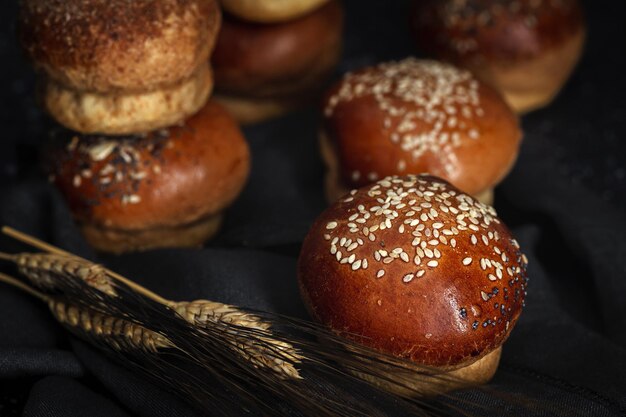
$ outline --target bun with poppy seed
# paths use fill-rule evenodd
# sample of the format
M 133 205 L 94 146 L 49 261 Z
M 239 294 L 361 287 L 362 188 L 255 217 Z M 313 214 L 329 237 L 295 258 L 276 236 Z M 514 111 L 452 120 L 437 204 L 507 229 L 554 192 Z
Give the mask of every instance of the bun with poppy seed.
M 383 63 L 348 74 L 329 91 L 324 102 L 324 118 L 321 139 L 322 155 L 328 168 L 326 186 L 328 200 L 334 201 L 350 189 L 368 184 L 389 175 L 429 173 L 444 178 L 463 190 L 490 204 L 492 200 L 492 190 L 510 170 L 516 159 L 522 135 L 517 117 L 494 90 L 475 79 L 469 72 L 441 62 L 409 58 L 401 61 Z
M 437 58 L 446 60 L 470 70 L 480 79 L 500 91 L 512 108 L 519 112 L 525 112 L 542 107 L 550 102 L 568 79 L 582 53 L 586 30 L 583 12 L 579 0 L 517 0 L 513 1 L 491 0 L 416 0 L 411 26 L 419 48 Z
M 387 178 L 349 193 L 326 210 L 314 223 L 304 241 L 298 263 L 298 278 L 303 299 L 313 317 L 337 333 L 385 353 L 410 360 L 436 373 L 454 377 L 444 389 L 468 383 L 488 382 L 496 370 L 502 345 L 508 337 L 521 313 L 527 283 L 526 260 L 515 240 L 491 207 L 483 204 L 441 179 L 430 176 L 406 176 Z M 415 383 L 420 385 L 420 375 L 415 375 Z
M 217 232 L 222 212 L 238 196 L 248 176 L 250 161 L 248 146 L 237 124 L 226 110 L 210 100 L 207 105 L 183 124 L 143 135 L 118 137 L 74 135 L 70 142 L 62 137 L 47 153 L 46 163 L 52 179 L 66 199 L 87 240 L 98 250 L 116 253 L 162 247 L 197 246 Z

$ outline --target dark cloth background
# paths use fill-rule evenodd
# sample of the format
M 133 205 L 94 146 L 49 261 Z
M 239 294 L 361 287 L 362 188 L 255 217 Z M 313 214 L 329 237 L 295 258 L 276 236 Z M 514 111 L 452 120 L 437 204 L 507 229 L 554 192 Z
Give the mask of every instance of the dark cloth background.
M 521 393 L 546 403 L 577 410 L 584 415 L 611 416 L 626 415 L 626 144 L 626 86 L 625 9 L 623 1 L 597 0 L 585 2 L 589 26 L 588 44 L 582 62 L 561 95 L 550 106 L 523 117 L 525 136 L 517 166 L 496 192 L 496 208 L 514 232 L 530 260 L 530 285 L 526 308 L 504 349 L 502 364 L 490 386 L 502 392 Z M 60 195 L 47 183 L 37 168 L 37 153 L 48 123 L 34 103 L 34 74 L 18 49 L 15 33 L 16 0 L 2 1 L 0 23 L 1 136 L 0 141 L 0 221 L 111 267 L 173 300 L 207 298 L 306 318 L 297 290 L 295 266 L 300 243 L 312 221 L 325 208 L 322 189 L 323 170 L 316 144 L 319 114 L 314 106 L 271 122 L 244 129 L 253 153 L 253 170 L 245 191 L 228 213 L 220 235 L 201 249 L 173 249 L 119 256 L 95 255 L 83 241 Z M 195 416 L 183 403 L 114 363 L 85 344 L 68 336 L 55 322 L 43 304 L 2 284 L 0 288 L 0 416 L 23 413 L 27 416 Z M 346 1 L 345 54 L 336 75 L 359 66 L 415 54 L 407 27 L 407 1 Z M 479 391 L 464 391 L 458 396 L 495 407 L 478 415 L 529 415 L 527 408 L 514 410 Z M 0 250 L 8 252 L 26 249 L 2 238 Z

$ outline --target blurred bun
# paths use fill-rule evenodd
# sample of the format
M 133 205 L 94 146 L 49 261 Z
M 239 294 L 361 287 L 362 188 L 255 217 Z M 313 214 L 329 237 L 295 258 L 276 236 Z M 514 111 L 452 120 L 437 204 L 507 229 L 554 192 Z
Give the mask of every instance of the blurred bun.
M 265 23 L 274 23 L 292 20 L 311 12 L 325 4 L 329 0 L 227 0 L 220 0 L 224 9 L 230 13 L 240 18 L 254 22 Z
M 219 7 L 215 0 L 90 0 L 22 0 L 19 21 L 22 44 L 37 68 L 41 69 L 51 79 L 69 89 L 99 93 L 126 93 L 151 91 L 176 85 L 195 74 L 199 66 L 207 61 L 214 45 L 221 18 Z
M 211 60 L 214 69 L 217 98 L 231 110 L 237 119 L 244 122 L 260 121 L 268 117 L 283 113 L 314 98 L 330 76 L 340 58 L 343 21 L 343 12 L 339 1 L 331 1 L 318 10 L 299 19 L 279 24 L 254 24 L 226 16 Z
M 519 112 L 526 112 L 546 105 L 553 99 L 571 74 L 582 53 L 586 30 L 582 9 L 578 0 L 519 0 L 507 2 L 491 0 L 420 0 L 415 2 L 415 11 L 412 21 L 412 27 L 418 47 L 431 55 L 454 63 L 470 70 L 479 78 L 500 91 L 512 107 Z

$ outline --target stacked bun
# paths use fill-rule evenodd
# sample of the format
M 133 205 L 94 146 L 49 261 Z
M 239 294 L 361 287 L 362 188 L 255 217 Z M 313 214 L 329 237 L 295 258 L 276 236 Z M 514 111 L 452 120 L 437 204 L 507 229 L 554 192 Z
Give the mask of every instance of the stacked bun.
M 45 109 L 65 129 L 60 129 L 48 157 L 51 175 L 68 201 L 88 240 L 98 249 L 117 252 L 167 246 L 198 245 L 216 232 L 220 212 L 234 199 L 243 186 L 249 169 L 249 153 L 245 141 L 232 117 L 216 103 L 207 102 L 213 88 L 213 76 L 209 62 L 221 21 L 221 14 L 216 0 L 88 0 L 25 0 L 21 2 L 20 31 L 23 46 L 42 75 L 42 102 Z
M 353 190 L 328 208 L 314 223 L 304 241 L 298 263 L 298 276 L 303 300 L 313 316 L 339 334 L 383 352 L 411 360 L 440 378 L 423 378 L 423 372 L 388 375 L 395 381 L 405 381 L 421 392 L 442 391 L 468 384 L 487 382 L 495 373 L 503 344 L 510 334 L 521 313 L 527 284 L 526 259 L 516 241 L 491 207 L 483 204 L 436 176 L 409 176 L 385 178 L 373 184 Z
M 410 58 L 400 61 L 383 63 L 347 74 L 328 93 L 324 102 L 324 118 L 321 140 L 322 155 L 327 165 L 326 191 L 329 201 L 333 202 L 350 189 L 365 185 L 390 175 L 429 173 L 443 178 L 484 202 L 491 203 L 493 187 L 501 181 L 515 162 L 522 136 L 517 117 L 496 91 L 472 77 L 472 73 L 441 62 Z
M 526 112 L 547 105 L 559 91 L 570 75 L 582 53 L 586 30 L 582 8 L 578 0 L 520 0 L 505 2 L 498 0 L 420 0 L 415 2 L 415 12 L 412 18 L 412 28 L 419 48 L 437 58 L 447 60 L 470 70 L 482 80 L 500 91 L 512 107 L 519 112 Z
M 343 22 L 343 11 L 338 0 L 300 0 L 287 2 L 274 0 L 222 0 L 225 14 L 212 59 L 216 83 L 217 99 L 222 103 L 243 123 L 252 123 L 278 116 L 315 98 L 334 69 L 340 57 Z

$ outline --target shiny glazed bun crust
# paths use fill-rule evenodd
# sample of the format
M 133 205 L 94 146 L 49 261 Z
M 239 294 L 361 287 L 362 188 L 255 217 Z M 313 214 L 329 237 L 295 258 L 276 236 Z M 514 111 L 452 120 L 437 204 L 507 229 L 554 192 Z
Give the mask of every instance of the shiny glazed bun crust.
M 65 197 L 76 219 L 91 232 L 89 236 L 97 236 L 91 242 L 95 246 L 111 252 L 173 245 L 164 241 L 188 241 L 184 235 L 177 240 L 163 237 L 181 230 L 197 235 L 199 230 L 215 232 L 216 227 L 210 227 L 203 221 L 217 215 L 237 197 L 248 176 L 250 161 L 248 146 L 232 116 L 216 103 L 209 102 L 202 110 L 181 125 L 139 136 L 121 137 L 87 136 L 81 137 L 75 136 L 69 143 L 65 141 L 48 155 L 49 170 L 54 181 Z M 206 236 L 193 244 L 200 244 Z M 159 240 L 150 240 L 157 235 Z
M 409 58 L 402 61 L 379 64 L 347 75 L 328 92 L 324 104 L 324 120 L 322 140 L 322 153 L 329 169 L 329 188 L 348 189 L 365 185 L 389 175 L 429 173 L 446 179 L 461 189 L 473 195 L 481 194 L 496 185 L 508 172 L 516 159 L 521 139 L 521 132 L 516 116 L 496 92 L 475 79 L 469 72 L 440 62 Z M 331 193 L 333 200 L 339 197 L 338 192 Z
M 551 101 L 566 81 L 579 59 L 582 52 L 586 30 L 583 12 L 578 0 L 517 0 L 513 1 L 491 0 L 425 0 L 416 2 L 412 19 L 412 27 L 418 47 L 431 55 L 469 69 L 482 80 L 500 91 L 516 111 L 525 112 L 542 106 Z
M 314 223 L 304 241 L 298 264 L 298 275 L 302 296 L 313 317 L 340 334 L 386 353 L 409 359 L 419 364 L 449 370 L 470 366 L 491 353 L 499 357 L 498 350 L 509 335 L 521 312 L 527 283 L 526 260 L 517 243 L 491 207 L 478 202 L 441 179 L 428 176 L 388 177 L 374 184 L 351 192 L 326 210 Z
M 20 31 L 22 44 L 38 68 L 42 70 L 51 78 L 69 88 L 104 93 L 144 91 L 170 86 L 190 77 L 202 63 L 206 62 L 213 47 L 220 24 L 221 17 L 219 6 L 215 0 L 91 0 L 21 0 Z
M 286 21 L 295 19 L 315 10 L 329 0 L 219 0 L 225 10 L 234 15 L 240 18 L 254 22 L 265 23 L 273 23 Z
M 306 101 L 319 92 L 335 67 L 340 57 L 342 41 L 343 10 L 339 1 L 331 1 L 312 13 L 298 19 L 284 23 L 268 25 L 249 23 L 226 15 L 211 60 L 215 76 L 216 92 L 223 96 L 239 102 L 250 99 L 249 107 L 253 107 L 256 103 L 267 106 L 268 103 L 290 103 Z

